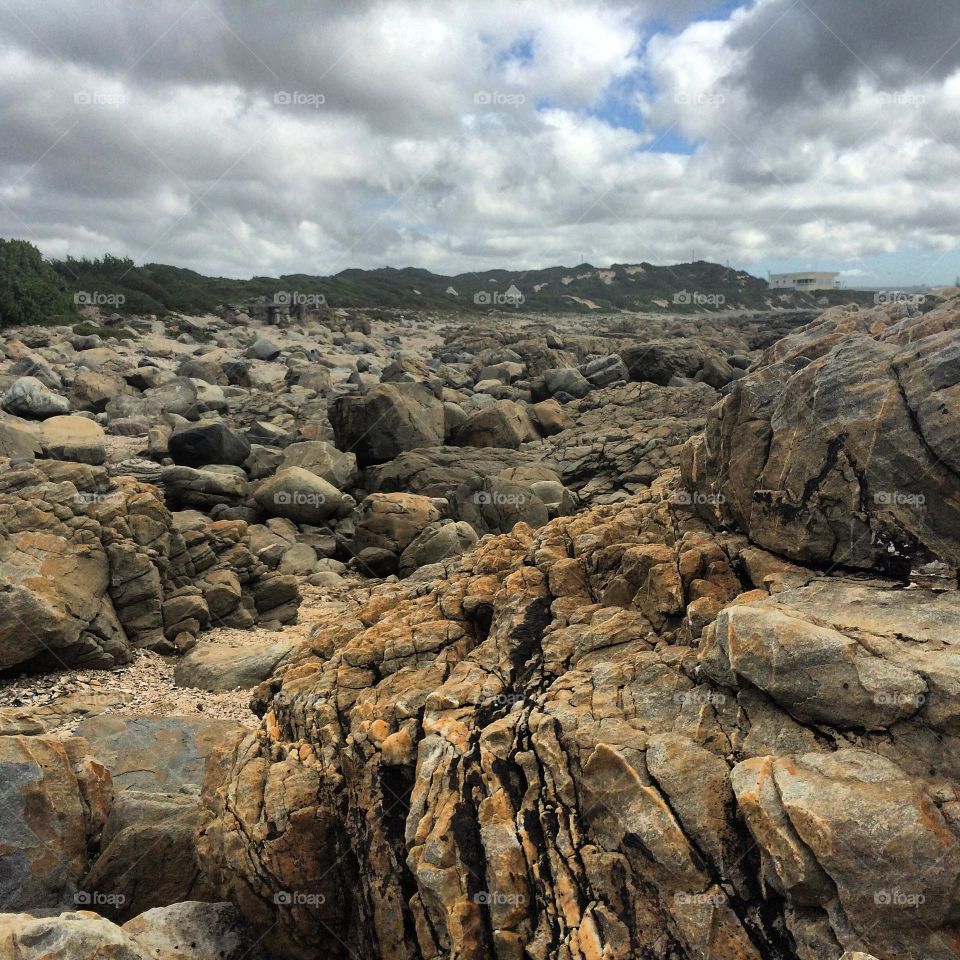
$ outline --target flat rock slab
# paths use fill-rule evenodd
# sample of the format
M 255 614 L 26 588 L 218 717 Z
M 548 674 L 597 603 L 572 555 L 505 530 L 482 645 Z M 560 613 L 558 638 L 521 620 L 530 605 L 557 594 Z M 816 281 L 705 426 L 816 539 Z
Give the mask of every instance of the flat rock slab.
M 178 662 L 174 675 L 175 684 L 180 687 L 191 687 L 214 692 L 222 692 L 237 689 L 250 689 L 271 676 L 277 666 L 297 645 L 294 641 L 271 641 L 234 647 L 208 641 L 200 642 Z
M 140 791 L 173 793 L 183 788 L 199 787 L 203 780 L 206 758 L 218 747 L 244 728 L 228 721 L 177 716 L 163 717 L 101 715 L 81 722 L 75 732 L 90 743 L 90 753 L 110 771 L 116 790 L 135 789 Z
M 47 732 L 76 719 L 97 715 L 124 702 L 125 696 L 117 691 L 68 694 L 49 703 L 36 706 L 13 708 L 0 708 L 0 736 L 20 735 L 35 735 Z

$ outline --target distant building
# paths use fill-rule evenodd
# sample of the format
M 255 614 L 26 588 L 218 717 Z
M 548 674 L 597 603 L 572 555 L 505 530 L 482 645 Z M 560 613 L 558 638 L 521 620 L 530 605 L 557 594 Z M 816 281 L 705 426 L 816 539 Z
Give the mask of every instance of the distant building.
M 837 289 L 840 285 L 838 280 L 839 272 L 798 272 L 796 273 L 768 274 L 769 286 L 773 289 L 784 289 L 814 291 L 819 290 L 830 290 Z
M 445 292 L 447 295 L 454 296 L 459 296 L 458 291 L 452 286 L 448 286 Z

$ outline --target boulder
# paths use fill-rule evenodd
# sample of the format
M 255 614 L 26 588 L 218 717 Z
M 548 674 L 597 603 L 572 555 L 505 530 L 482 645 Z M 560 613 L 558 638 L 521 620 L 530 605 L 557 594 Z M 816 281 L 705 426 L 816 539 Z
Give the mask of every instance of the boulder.
M 10 417 L 0 418 L 0 457 L 31 459 L 42 452 L 39 430 L 37 425 L 21 420 Z
M 801 334 L 772 348 L 756 368 L 740 379 L 710 415 L 704 437 L 692 440 L 683 453 L 683 478 L 700 512 L 744 531 L 758 545 L 797 562 L 875 569 L 905 576 L 913 563 L 935 558 L 960 567 L 960 458 L 951 439 L 960 387 L 960 304 L 947 304 L 930 313 L 895 322 L 878 312 L 870 331 L 836 329 L 843 312 L 833 312 Z M 817 359 L 800 364 L 794 355 L 800 349 Z
M 405 548 L 399 559 L 398 572 L 401 577 L 407 577 L 421 567 L 446 559 L 463 555 L 475 546 L 478 540 L 477 534 L 468 523 L 461 521 L 439 521 L 428 524 Z
M 160 479 L 168 501 L 174 508 L 193 508 L 208 511 L 218 504 L 234 506 L 243 502 L 248 496 L 248 482 L 243 478 L 232 474 L 220 473 L 207 469 L 196 469 L 185 466 L 172 466 L 163 468 Z
M 206 383 L 224 386 L 229 385 L 229 378 L 220 363 L 213 359 L 205 359 L 201 357 L 189 358 L 181 362 L 176 371 L 178 376 L 202 381 Z
M 262 641 L 233 646 L 207 641 L 198 642 L 177 664 L 174 676 L 176 686 L 196 688 L 214 692 L 253 688 L 270 677 L 276 668 L 291 651 L 295 645 L 292 640 L 274 642 Z
M 362 396 L 345 395 L 336 398 L 330 406 L 329 415 L 339 450 L 354 452 L 361 467 L 388 461 L 405 451 L 441 444 L 445 436 L 444 407 L 429 388 L 417 383 L 392 383 L 375 386 Z
M 120 927 L 93 912 L 82 911 L 62 913 L 58 916 L 36 917 L 26 913 L 0 914 L 0 956 L 26 960 L 187 960 L 266 960 L 266 956 L 254 933 L 230 903 L 200 903 L 188 901 L 166 907 L 151 909 Z
M 69 391 L 69 399 L 74 409 L 98 413 L 103 412 L 111 398 L 122 393 L 131 393 L 130 388 L 120 376 L 91 370 L 80 370 L 75 377 Z
M 617 382 L 630 380 L 630 373 L 622 358 L 617 354 L 604 355 L 587 362 L 580 367 L 580 371 L 588 382 L 595 388 L 605 387 Z
M 215 896 L 203 877 L 196 854 L 195 833 L 200 819 L 196 796 L 182 793 L 148 793 L 126 789 L 118 793 L 105 824 L 100 842 L 100 851 L 83 880 L 75 903 L 94 909 L 119 924 L 149 909 L 166 906 L 184 900 L 216 900 Z
M 271 361 L 278 357 L 282 351 L 280 347 L 268 338 L 262 336 L 255 339 L 246 350 L 245 356 L 251 359 L 266 361 Z
M 578 399 L 591 391 L 591 385 L 580 371 L 575 368 L 557 368 L 546 370 L 543 375 L 545 389 L 550 397 L 562 393 Z
M 537 434 L 529 415 L 524 407 L 512 400 L 499 400 L 486 404 L 478 410 L 468 414 L 463 423 L 455 431 L 451 440 L 455 446 L 490 447 L 517 449 L 524 442 L 537 438 Z
M 393 461 L 367 470 L 361 485 L 370 492 L 389 492 L 406 491 L 432 497 L 446 497 L 453 493 L 462 483 L 473 478 L 498 475 L 505 469 L 536 463 L 537 458 L 528 452 L 503 448 L 433 447 L 402 454 Z
M 80 911 L 63 913 L 58 916 L 37 917 L 27 913 L 0 913 L 0 956 L 18 960 L 121 960 L 146 960 L 146 956 L 122 930 L 110 921 L 91 912 Z
M 169 454 L 176 464 L 196 468 L 214 464 L 242 465 L 250 454 L 251 447 L 247 439 L 232 430 L 223 421 L 208 421 L 175 431 L 169 436 L 168 443 Z
M 145 960 L 246 960 L 266 960 L 266 955 L 257 935 L 234 906 L 228 902 L 210 903 L 187 901 L 147 911 L 124 924 L 122 931 L 135 942 Z
M 650 382 L 665 386 L 675 377 L 692 379 L 703 365 L 704 359 L 702 348 L 694 341 L 682 339 L 668 341 L 650 342 L 633 346 L 621 352 L 620 356 L 629 373 L 631 381 Z
M 257 504 L 269 516 L 286 518 L 298 523 L 317 526 L 336 515 L 344 503 L 343 495 L 331 483 L 309 470 L 296 466 L 280 468 L 276 474 L 260 483 L 254 495 Z
M 70 402 L 67 398 L 55 393 L 46 387 L 37 378 L 28 376 L 19 378 L 9 388 L 3 398 L 2 406 L 9 413 L 31 419 L 43 420 L 49 417 L 62 415 L 70 413 Z
M 325 441 L 315 440 L 291 444 L 284 449 L 281 462 L 283 467 L 298 467 L 310 471 L 340 490 L 348 489 L 355 476 L 357 467 L 357 457 L 351 452 L 342 452 L 332 444 Z
M 61 389 L 63 382 L 61 376 L 51 368 L 48 362 L 38 355 L 23 355 L 10 367 L 10 373 L 19 377 L 33 377 L 40 381 L 42 385 L 54 391 Z
M 572 426 L 572 421 L 560 403 L 553 399 L 547 399 L 534 404 L 530 408 L 530 413 L 538 433 L 542 436 L 553 436 Z
M 44 420 L 40 428 L 40 438 L 44 455 L 52 459 L 99 465 L 106 460 L 105 437 L 103 429 L 96 421 L 78 416 L 55 416 Z
M 479 534 L 510 532 L 517 523 L 525 523 L 536 529 L 547 523 L 549 515 L 546 505 L 534 494 L 529 487 L 494 477 L 486 477 L 467 481 L 456 490 L 450 501 L 451 512 L 455 518 L 466 522 Z
M 65 742 L 38 736 L 0 736 L 0 900 L 6 910 L 35 910 L 71 904 L 87 867 L 88 849 L 103 826 L 112 797 L 111 778 L 103 766 L 89 759 L 87 745 L 74 737 Z
M 440 511 L 432 500 L 426 497 L 403 493 L 374 493 L 365 498 L 356 508 L 353 542 L 353 551 L 358 552 L 368 548 L 376 548 L 388 550 L 398 557 L 415 538 L 430 524 L 440 520 Z
M 196 791 L 202 782 L 206 760 L 214 751 L 230 743 L 244 729 L 229 721 L 178 716 L 162 717 L 103 715 L 83 720 L 76 729 L 76 735 L 88 741 L 90 751 L 109 771 L 116 790 L 134 790 L 150 793 L 175 793 L 182 790 Z

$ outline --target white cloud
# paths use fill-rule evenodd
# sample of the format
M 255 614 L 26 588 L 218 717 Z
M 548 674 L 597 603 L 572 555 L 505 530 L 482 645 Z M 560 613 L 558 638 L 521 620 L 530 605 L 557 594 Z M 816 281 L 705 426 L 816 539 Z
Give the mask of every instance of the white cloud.
M 0 11 L 0 235 L 25 236 L 52 255 L 117 253 L 234 276 L 408 263 L 448 272 L 577 261 L 670 261 L 696 255 L 747 264 L 788 257 L 849 261 L 910 248 L 948 251 L 960 246 L 959 76 L 934 21 L 920 18 L 902 56 L 877 33 L 891 20 L 890 0 L 877 0 L 880 24 L 868 24 L 853 0 L 809 5 L 831 28 L 777 0 L 745 5 L 724 20 L 701 20 L 653 33 L 652 17 L 678 10 L 677 4 L 584 2 L 371 0 L 346 5 L 293 0 L 277 10 L 226 0 L 205 0 L 191 6 L 160 0 L 146 8 L 108 0 L 94 17 L 67 0 L 10 0 Z M 849 51 L 830 32 L 852 38 Z

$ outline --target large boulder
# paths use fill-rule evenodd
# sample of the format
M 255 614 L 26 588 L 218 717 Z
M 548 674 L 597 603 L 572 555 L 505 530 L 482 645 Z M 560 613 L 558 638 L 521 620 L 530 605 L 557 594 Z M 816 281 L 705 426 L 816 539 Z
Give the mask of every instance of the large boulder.
M 295 466 L 281 468 L 276 474 L 260 483 L 254 495 L 256 502 L 268 516 L 283 517 L 298 523 L 310 525 L 320 525 L 337 514 L 344 502 L 343 496 L 338 489 L 321 477 L 307 469 Z
M 168 440 L 168 448 L 169 454 L 176 464 L 196 468 L 214 464 L 242 465 L 250 454 L 251 446 L 247 439 L 234 431 L 221 421 L 210 421 L 173 431 Z
M 386 550 L 398 557 L 415 538 L 430 524 L 439 520 L 441 515 L 436 503 L 427 497 L 403 493 L 376 493 L 368 496 L 357 506 L 355 518 L 353 548 L 356 553 L 370 547 Z
M 630 380 L 630 373 L 622 358 L 617 354 L 611 354 L 588 361 L 580 367 L 580 371 L 589 383 L 596 388 L 605 387 L 617 382 Z
M 590 392 L 592 385 L 578 369 L 570 367 L 566 368 L 556 368 L 545 371 L 543 375 L 545 390 L 549 396 L 564 394 L 569 397 L 580 398 Z
M 131 960 L 146 960 L 145 955 L 120 927 L 94 913 L 82 910 L 53 916 L 36 917 L 28 913 L 0 913 L 0 956 L 18 960 Z
M 488 533 L 509 533 L 517 523 L 524 523 L 534 528 L 542 527 L 549 519 L 548 509 L 541 499 L 533 493 L 528 485 L 515 483 L 495 477 L 469 479 L 457 489 L 450 500 L 451 512 L 456 519 L 464 521 L 481 535 Z
M 189 687 L 215 692 L 252 688 L 270 677 L 278 666 L 294 647 L 294 642 L 289 640 L 266 641 L 258 640 L 238 646 L 233 646 L 207 641 L 199 641 L 177 664 L 174 674 L 175 684 L 180 687 Z
M 122 931 L 134 941 L 146 960 L 252 960 L 266 960 L 266 955 L 258 937 L 234 905 L 225 902 L 208 903 L 190 900 L 168 906 L 151 909 L 123 924 Z
M 506 469 L 534 464 L 539 461 L 536 455 L 519 450 L 491 447 L 482 448 L 470 447 L 433 447 L 405 453 L 388 463 L 369 468 L 364 475 L 363 486 L 371 492 L 396 492 L 405 491 L 435 497 L 449 497 L 463 482 L 477 477 L 496 476 Z
M 44 455 L 52 459 L 99 465 L 106 460 L 105 435 L 102 427 L 96 421 L 80 416 L 55 416 L 44 420 L 40 427 L 40 438 Z
M 398 572 L 401 577 L 408 576 L 421 567 L 439 562 L 445 559 L 461 556 L 475 546 L 478 541 L 478 536 L 472 527 L 466 522 L 449 520 L 430 523 L 405 547 L 399 559 Z
M 935 558 L 960 566 L 960 462 L 954 425 L 960 409 L 960 298 L 927 314 L 894 321 L 880 310 L 857 321 L 870 329 L 850 328 L 840 307 L 809 329 L 771 348 L 759 366 L 738 381 L 711 414 L 704 437 L 692 440 L 683 457 L 684 480 L 699 511 L 744 531 L 757 544 L 789 558 L 806 563 L 880 569 L 903 575 L 913 563 Z
M 538 435 L 531 419 L 525 408 L 516 402 L 504 399 L 492 402 L 469 414 L 464 421 L 454 432 L 451 442 L 455 445 L 483 448 L 490 447 L 516 449 L 524 442 L 537 439 Z
M 379 384 L 361 396 L 342 395 L 330 405 L 329 414 L 339 450 L 354 452 L 361 467 L 386 462 L 409 450 L 441 444 L 445 436 L 444 405 L 425 385 L 414 383 Z
M 333 444 L 319 440 L 293 443 L 284 449 L 281 462 L 283 467 L 299 467 L 307 470 L 322 478 L 340 490 L 346 489 L 351 483 L 356 473 L 357 461 L 355 454 L 338 450 Z
M 7 412 L 22 417 L 41 420 L 54 416 L 70 413 L 70 400 L 48 389 L 38 378 L 28 376 L 19 378 L 9 388 L 3 398 L 2 405 Z
M 44 909 L 72 904 L 88 862 L 88 850 L 103 826 L 113 796 L 110 775 L 100 764 L 88 758 L 86 744 L 74 738 L 65 742 L 43 737 L 0 736 L 0 900 L 6 910 Z
M 0 914 L 0 956 L 20 960 L 168 960 L 266 960 L 266 955 L 255 933 L 231 904 L 187 901 L 149 910 L 120 927 L 104 917 L 88 911 L 65 912 L 57 916 L 36 917 L 26 913 Z
M 145 716 L 124 716 L 105 714 L 83 720 L 76 728 L 76 735 L 88 742 L 90 751 L 109 771 L 116 791 L 133 790 L 154 794 L 196 791 L 202 782 L 207 758 L 232 742 L 243 729 L 236 724 L 224 720 L 178 716 L 161 717 Z
M 624 350 L 620 355 L 632 381 L 649 382 L 665 386 L 675 377 L 692 379 L 703 366 L 704 358 L 702 348 L 693 340 L 678 339 L 669 341 L 643 343 Z
M 117 922 L 123 922 L 149 909 L 166 906 L 184 900 L 216 900 L 215 896 L 202 874 L 196 852 L 195 836 L 199 815 L 196 795 L 185 793 L 153 793 L 127 790 L 119 792 L 111 808 L 100 838 L 99 853 L 81 882 L 81 892 L 74 898 L 77 904 L 87 906 Z
M 12 417 L 0 418 L 0 457 L 31 459 L 42 452 L 39 430 L 37 425 Z
M 80 370 L 75 377 L 69 391 L 69 397 L 74 409 L 97 413 L 103 412 L 111 398 L 119 395 L 132 393 L 131 389 L 120 376 L 92 370 Z
M 169 503 L 175 508 L 194 508 L 207 511 L 219 504 L 235 506 L 245 501 L 248 494 L 249 484 L 245 478 L 232 473 L 218 472 L 208 469 L 200 469 L 184 466 L 172 466 L 163 468 L 160 474 L 160 481 Z

